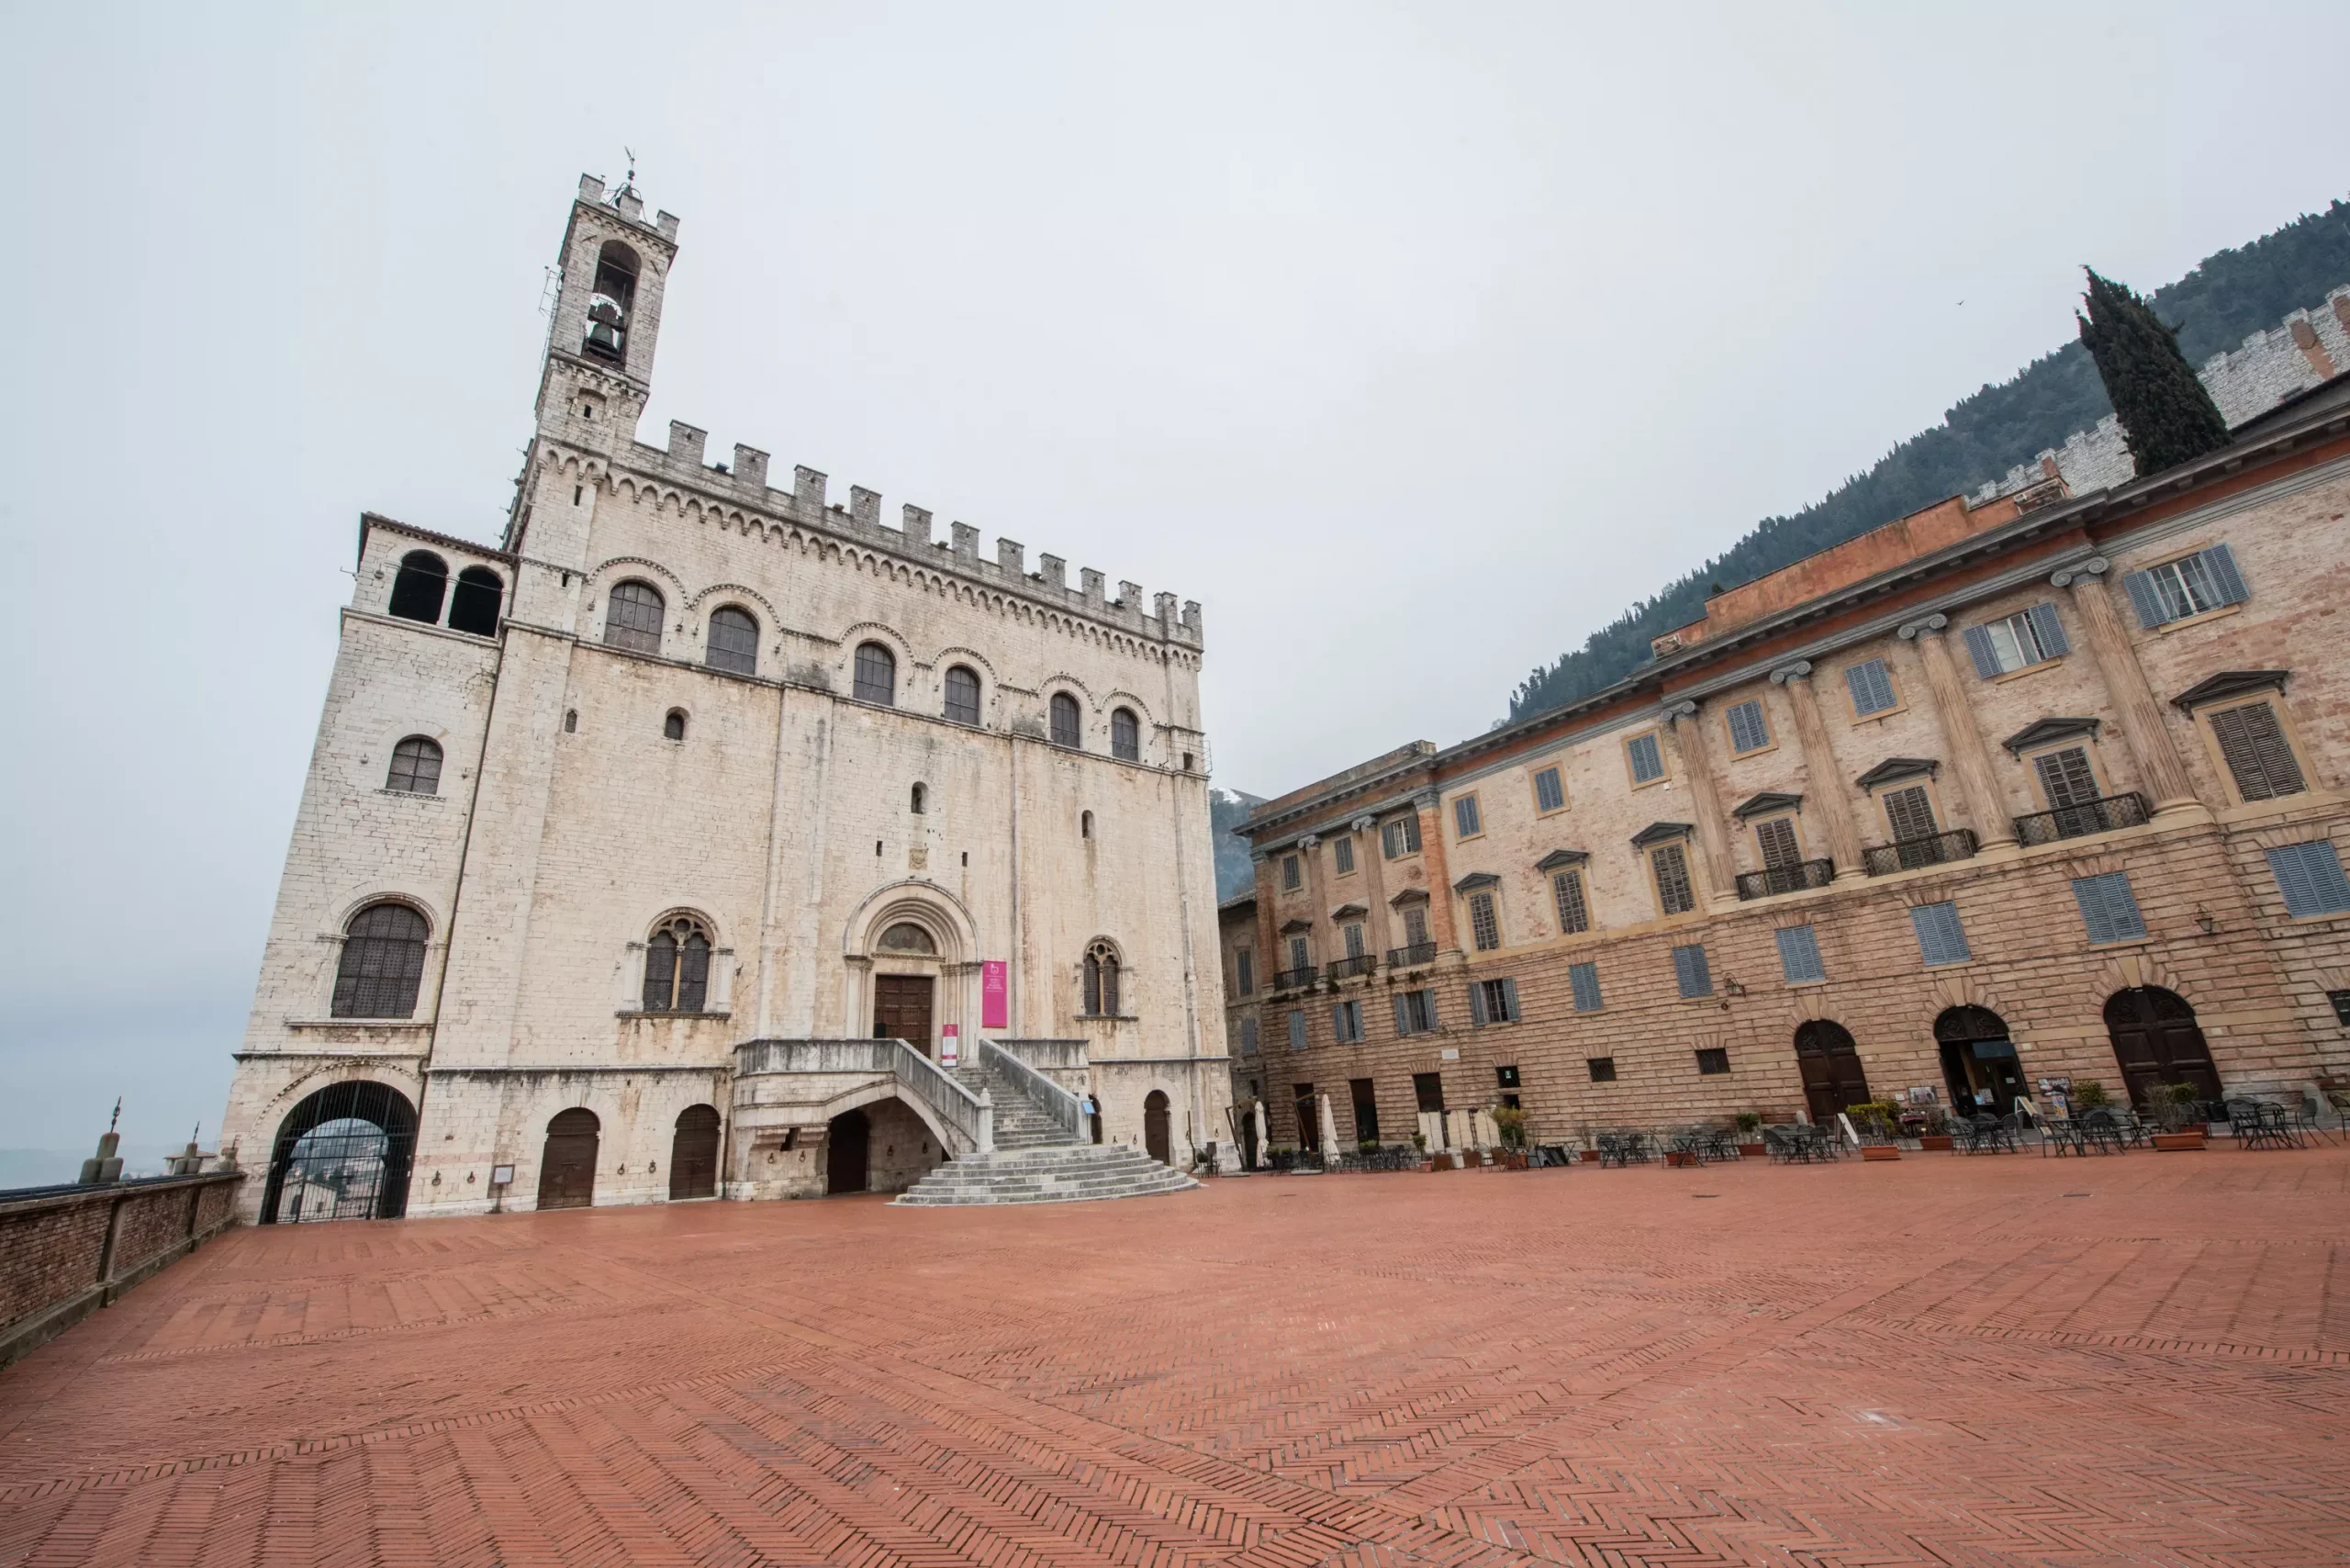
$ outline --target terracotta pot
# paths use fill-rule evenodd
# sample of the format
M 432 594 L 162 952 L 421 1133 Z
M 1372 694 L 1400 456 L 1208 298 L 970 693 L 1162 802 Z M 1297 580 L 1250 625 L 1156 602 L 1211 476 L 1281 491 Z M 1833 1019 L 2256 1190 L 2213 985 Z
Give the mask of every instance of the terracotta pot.
M 1667 1166 L 1674 1168 L 1684 1168 L 1695 1166 L 1696 1161 L 1695 1154 L 1691 1151 L 1678 1150 L 1669 1150 L 1664 1154 Z
M 1861 1152 L 1864 1160 L 1876 1161 L 1898 1160 L 1901 1157 L 1901 1151 L 1897 1147 L 1867 1145 L 1862 1147 Z
M 1506 1151 L 1500 1151 L 1494 1157 L 1497 1163 L 1503 1169 L 1520 1170 L 1528 1169 L 1527 1156 L 1523 1152 Z
M 2155 1133 L 2152 1140 L 2155 1149 L 2170 1151 L 2199 1150 L 2206 1147 L 2207 1133 L 2204 1127 L 2173 1133 Z
M 1598 1150 L 1586 1148 L 1579 1151 L 1581 1161 L 1588 1163 L 1597 1163 L 1601 1158 Z
M 1919 1135 L 1919 1140 L 1922 1150 L 1949 1152 L 1953 1149 L 1955 1137 L 1952 1135 Z
M 1758 1159 L 1765 1157 L 1767 1153 L 1767 1146 L 1761 1142 L 1742 1143 L 1736 1146 L 1742 1159 Z
M 1435 1171 L 1444 1171 L 1458 1169 L 1455 1157 L 1449 1153 L 1438 1153 L 1430 1157 L 1429 1169 Z

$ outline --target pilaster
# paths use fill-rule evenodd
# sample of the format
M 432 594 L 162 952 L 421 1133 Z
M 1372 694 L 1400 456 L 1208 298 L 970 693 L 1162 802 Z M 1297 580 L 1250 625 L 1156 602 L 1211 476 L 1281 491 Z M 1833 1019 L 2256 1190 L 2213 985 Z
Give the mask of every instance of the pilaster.
M 1690 790 L 1692 813 L 1695 822 L 1700 868 L 1710 903 L 1718 908 L 1736 903 L 1735 864 L 1729 845 L 1717 785 L 1696 701 L 1684 700 L 1667 709 L 1666 715 L 1681 757 L 1681 775 Z
M 2154 813 L 2205 809 L 2194 791 L 2193 782 L 2164 723 L 2162 711 L 2124 631 L 2103 577 L 2110 564 L 2101 556 L 2057 571 L 2049 578 L 2053 586 L 2069 588 L 2087 632 L 2090 653 L 2123 717 L 2126 743 L 2152 797 Z
M 1845 792 L 1841 774 L 1830 745 L 1812 680 L 1813 666 L 1807 659 L 1774 670 L 1769 678 L 1787 691 L 1813 799 L 1825 827 L 1837 879 L 1865 876 L 1864 859 Z
M 1980 849 L 2005 847 L 2017 843 L 2012 819 L 1992 767 L 1990 756 L 1947 643 L 1948 616 L 1937 612 L 1899 628 L 1898 636 L 1916 644 L 1924 666 L 1930 693 L 1952 753 L 1950 759 L 1964 808 L 1975 826 Z

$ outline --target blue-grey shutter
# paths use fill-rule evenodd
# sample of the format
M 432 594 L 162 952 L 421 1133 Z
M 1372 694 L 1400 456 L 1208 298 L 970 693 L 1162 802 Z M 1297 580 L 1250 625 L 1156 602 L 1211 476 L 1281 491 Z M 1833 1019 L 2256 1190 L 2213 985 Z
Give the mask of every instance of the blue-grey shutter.
M 1964 636 L 1979 678 L 1987 680 L 1996 678 L 2000 673 L 1996 651 L 1986 627 L 1978 625 L 1966 628 Z
M 1469 986 L 1469 994 L 1472 1025 L 1483 1026 L 1488 1022 L 1483 991 L 1483 982 L 1472 981 Z
M 1942 902 L 1914 907 L 1910 912 L 1923 962 L 1930 966 L 1967 961 L 1972 957 L 1953 902 Z
M 2125 873 L 2109 873 L 2072 879 L 2072 883 L 2090 943 L 2100 944 L 2140 939 L 2146 935 L 2143 919 Z
M 1287 1025 L 1289 1046 L 1291 1049 L 1304 1049 L 1306 1045 L 1306 1031 L 1304 1011 L 1292 1009 L 1287 1015 Z
M 1344 1003 L 1333 1003 L 1331 1010 L 1333 1039 L 1343 1043 L 1348 1036 L 1344 1025 Z
M 1709 972 L 1703 946 L 1695 945 L 1675 946 L 1672 951 L 1680 993 L 1684 998 L 1704 996 L 1711 993 Z
M 1824 968 L 1818 954 L 1815 931 L 1810 925 L 1780 928 L 1775 934 L 1785 980 L 1791 984 L 1817 981 L 1824 979 Z
M 1505 978 L 1501 982 L 1505 1017 L 1504 1021 L 1516 1022 L 1520 1016 L 1517 995 L 1514 979 Z
M 1418 993 L 1425 998 L 1427 1027 L 1432 1031 L 1437 1027 L 1438 1021 L 1437 992 L 1432 987 Z
M 2201 553 L 2200 558 L 2219 593 L 2223 606 L 2244 602 L 2249 597 L 2248 590 L 2233 559 L 2230 546 L 2223 542 Z
M 1595 961 L 1571 965 L 1570 976 L 1575 1011 L 1592 1012 L 1602 1010 L 1602 994 Z
M 2289 916 L 2297 919 L 2350 911 L 2350 874 L 2346 876 L 2338 853 L 2330 840 L 2317 840 L 2272 848 L 2265 852 L 2285 898 Z
M 2027 613 L 2044 658 L 2052 659 L 2063 656 L 2069 652 L 2069 643 L 2053 603 L 2043 602 L 2031 607 Z
M 2122 582 L 2143 629 L 2153 630 L 2165 623 L 2168 618 L 2160 591 L 2148 572 L 2140 571 L 2125 573 Z
M 1758 700 L 1750 700 L 1732 706 L 1728 711 L 1728 722 L 1734 749 L 1741 752 L 1753 750 L 1768 745 L 1768 733 L 1763 719 L 1761 704 Z
M 1411 1032 L 1405 1002 L 1406 993 L 1399 992 L 1393 997 L 1396 1033 L 1399 1037 L 1408 1036 Z

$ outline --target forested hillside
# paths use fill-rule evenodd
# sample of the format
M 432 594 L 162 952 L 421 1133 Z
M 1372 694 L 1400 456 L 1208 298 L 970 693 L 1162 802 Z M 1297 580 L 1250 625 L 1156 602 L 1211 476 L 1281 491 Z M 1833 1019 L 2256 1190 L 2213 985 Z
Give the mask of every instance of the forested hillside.
M 1713 584 L 1734 587 L 1952 495 L 1966 493 L 2094 424 L 2111 410 L 2097 371 L 2076 340 L 2035 361 L 2010 381 L 1985 387 L 1951 408 L 1941 424 L 1902 442 L 1874 465 L 1797 514 L 1765 519 L 1730 548 L 1628 610 L 1553 664 L 1536 668 L 1511 697 L 1512 719 L 1571 702 L 1616 682 L 1648 659 L 1652 637 L 1698 618 Z M 2312 305 L 2350 277 L 2350 204 L 2337 200 L 2323 213 L 2306 216 L 2242 248 L 2220 251 L 2182 278 L 2150 296 L 2161 317 L 2179 329 L 2180 347 L 2193 365 L 2237 345 L 2253 331 L 2272 328 L 2289 311 Z
M 1218 901 L 1225 901 L 1253 889 L 1254 876 L 1248 843 L 1235 832 L 1262 798 L 1213 788 L 1210 793 Z

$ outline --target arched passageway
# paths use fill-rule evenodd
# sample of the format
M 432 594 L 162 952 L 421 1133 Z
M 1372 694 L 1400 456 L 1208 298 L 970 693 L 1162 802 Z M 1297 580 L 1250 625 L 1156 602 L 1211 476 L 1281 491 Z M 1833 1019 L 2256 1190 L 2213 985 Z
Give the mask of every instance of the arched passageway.
M 549 1121 L 543 1154 L 537 1206 L 541 1210 L 591 1206 L 600 1133 L 599 1118 L 585 1108 L 572 1108 L 560 1113 Z
M 1170 1107 L 1169 1098 L 1164 1092 L 1154 1090 L 1146 1098 L 1144 1108 L 1145 1148 L 1151 1158 L 1163 1163 L 1171 1164 Z
M 1839 1024 L 1827 1020 L 1810 1020 L 1797 1026 L 1794 1041 L 1809 1116 L 1816 1123 L 1830 1122 L 1848 1105 L 1866 1103 L 1871 1097 L 1853 1036 Z
M 856 1108 L 832 1119 L 828 1130 L 826 1153 L 827 1195 L 867 1192 L 869 1180 L 870 1121 L 864 1110 Z
M 404 1094 L 390 1086 L 362 1080 L 329 1085 L 300 1101 L 281 1123 L 273 1147 L 262 1212 L 262 1223 L 302 1223 L 344 1219 L 397 1218 L 403 1215 L 417 1128 L 416 1111 Z
M 698 1104 L 687 1108 L 677 1119 L 670 1159 L 669 1197 L 674 1201 L 712 1197 L 716 1195 L 721 1126 L 720 1114 L 710 1104 Z
M 1964 1005 L 1948 1008 L 1936 1018 L 1934 1030 L 1946 1082 L 1954 1110 L 1963 1114 L 1984 1113 L 2003 1116 L 2013 1111 L 2016 1098 L 2027 1091 L 2017 1049 L 2009 1037 L 2009 1025 L 1998 1014 L 1980 1006 Z

